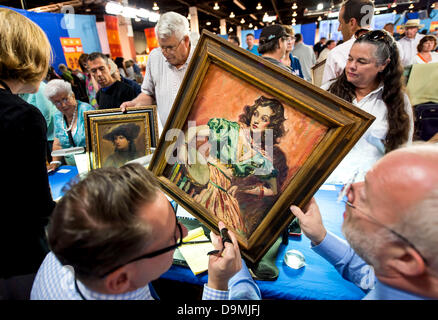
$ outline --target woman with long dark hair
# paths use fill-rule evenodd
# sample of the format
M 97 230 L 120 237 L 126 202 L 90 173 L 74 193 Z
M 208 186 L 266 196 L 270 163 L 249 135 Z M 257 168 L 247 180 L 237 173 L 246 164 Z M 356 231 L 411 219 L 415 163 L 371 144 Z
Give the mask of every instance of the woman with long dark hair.
M 403 69 L 400 62 L 400 57 L 396 42 L 390 34 L 382 29 L 365 33 L 356 40 L 350 52 L 346 67 L 341 75 L 333 81 L 321 87 L 377 117 L 374 122 L 339 165 L 326 182 L 339 183 L 345 183 L 356 170 L 362 178 L 375 162 L 385 154 L 403 145 L 412 141 L 413 131 L 413 113 L 412 108 L 403 86 Z

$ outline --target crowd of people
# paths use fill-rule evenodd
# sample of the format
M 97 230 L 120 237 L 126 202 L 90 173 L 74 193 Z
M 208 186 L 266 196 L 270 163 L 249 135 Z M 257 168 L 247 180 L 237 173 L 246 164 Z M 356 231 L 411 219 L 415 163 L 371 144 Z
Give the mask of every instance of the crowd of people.
M 58 66 L 60 75 L 50 66 L 51 48 L 44 31 L 25 17 L 11 10 L 0 8 L 0 132 L 7 136 L 6 149 L 14 158 L 14 165 L 27 170 L 6 170 L 1 197 L 14 205 L 14 210 L 4 215 L 0 243 L 3 256 L 0 268 L 0 282 L 22 277 L 33 284 L 31 292 L 25 293 L 33 299 L 158 299 L 151 283 L 170 268 L 174 251 L 182 242 L 188 230 L 176 219 L 174 208 L 160 189 L 156 178 L 140 164 L 134 164 L 93 170 L 82 180 L 74 184 L 56 205 L 52 198 L 48 180 L 48 170 L 55 170 L 63 163 L 74 165 L 74 158 L 50 158 L 50 151 L 85 145 L 83 113 L 88 110 L 116 108 L 126 111 L 129 107 L 156 104 L 160 125 L 165 124 L 194 51 L 187 18 L 175 12 L 163 13 L 155 28 L 159 46 L 150 53 L 143 80 L 134 61 L 114 60 L 99 52 L 81 55 L 80 70 L 71 70 L 64 65 Z M 303 37 L 290 27 L 274 24 L 262 29 L 258 46 L 252 33 L 246 36 L 247 50 L 307 81 L 312 82 L 311 68 L 318 62 L 325 61 L 322 88 L 373 115 L 376 119 L 331 175 L 326 182 L 345 184 L 346 212 L 343 230 L 348 242 L 340 240 L 325 229 L 315 199 L 302 209 L 291 204 L 291 211 L 298 219 L 305 235 L 311 240 L 313 250 L 329 261 L 346 278 L 366 291 L 366 299 L 438 299 L 438 255 L 436 243 L 438 236 L 438 149 L 435 143 L 415 143 L 413 107 L 404 88 L 404 68 L 416 63 L 432 63 L 437 61 L 436 36 L 419 34 L 420 22 L 409 19 L 404 26 L 404 36 L 397 41 L 389 24 L 382 30 L 370 30 L 369 25 L 361 25 L 365 14 L 361 6 L 375 6 L 371 0 L 347 0 L 342 5 L 339 15 L 339 29 L 344 37 L 341 44 L 323 38 L 313 48 L 303 43 Z M 241 256 L 236 236 L 230 231 L 230 241 L 223 243 L 216 234 L 211 233 L 212 244 L 223 254 L 209 256 L 208 281 L 204 287 L 203 299 L 263 299 Z M 126 128 L 131 134 L 112 132 L 103 138 L 114 142 L 120 136 L 128 141 L 135 135 L 135 128 Z M 3 168 L 12 162 L 8 157 L 2 157 Z M 239 38 L 229 38 L 238 46 Z M 224 222 L 219 222 L 219 229 L 225 229 Z M 29 190 L 23 200 L 22 189 Z M 363 287 L 364 278 L 370 286 Z

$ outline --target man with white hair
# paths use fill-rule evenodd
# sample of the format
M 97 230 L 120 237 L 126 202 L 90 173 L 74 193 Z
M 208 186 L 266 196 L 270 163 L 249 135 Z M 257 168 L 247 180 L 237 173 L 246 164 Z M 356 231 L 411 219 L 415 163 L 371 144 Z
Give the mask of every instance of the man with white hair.
M 167 12 L 161 16 L 155 28 L 155 31 L 158 41 L 160 47 L 153 50 L 150 54 L 147 63 L 146 72 L 142 86 L 142 93 L 133 100 L 124 103 L 119 107 L 124 111 L 128 107 L 153 104 L 156 103 L 159 116 L 163 127 L 165 124 L 193 53 L 194 48 L 191 44 L 190 38 L 189 25 L 187 18 L 175 12 Z
M 364 182 L 354 183 L 344 187 L 346 205 L 344 216 L 343 231 L 348 243 L 333 235 L 324 228 L 318 206 L 313 198 L 307 206 L 304 213 L 297 206 L 291 206 L 292 213 L 299 219 L 301 228 L 306 236 L 311 240 L 312 249 L 331 263 L 345 279 L 353 282 L 368 294 L 363 299 L 375 299 L 402 300 L 438 298 L 438 248 L 436 244 L 438 237 L 438 149 L 433 143 L 416 144 L 390 152 L 377 162 L 367 174 Z

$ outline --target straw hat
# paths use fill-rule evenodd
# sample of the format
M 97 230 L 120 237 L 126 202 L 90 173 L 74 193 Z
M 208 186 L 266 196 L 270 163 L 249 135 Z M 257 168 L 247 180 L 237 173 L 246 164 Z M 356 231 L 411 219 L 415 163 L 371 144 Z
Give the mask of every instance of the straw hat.
M 407 21 L 406 24 L 402 25 L 402 27 L 407 28 L 412 27 L 416 27 L 420 29 L 424 27 L 424 25 L 420 24 L 420 19 L 411 19 Z

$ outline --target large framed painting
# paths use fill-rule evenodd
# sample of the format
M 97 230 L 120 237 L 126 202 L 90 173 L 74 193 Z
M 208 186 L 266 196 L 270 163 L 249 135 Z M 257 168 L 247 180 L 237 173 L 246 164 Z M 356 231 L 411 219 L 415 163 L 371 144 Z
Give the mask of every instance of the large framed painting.
M 86 138 L 87 152 L 89 160 L 89 170 L 105 167 L 119 167 L 127 162 L 147 155 L 151 153 L 151 148 L 156 148 L 158 140 L 158 130 L 156 105 L 151 106 L 145 106 L 128 108 L 126 113 L 122 113 L 120 109 L 108 109 L 88 111 L 84 112 L 85 132 Z
M 322 84 L 323 75 L 326 61 L 326 59 L 324 59 L 316 64 L 311 68 L 312 74 L 312 83 L 316 86 L 320 87 Z
M 289 210 L 291 203 L 303 207 L 375 119 L 374 117 L 348 103 L 265 60 L 246 51 L 207 31 L 203 31 L 176 98 L 160 139 L 158 147 L 152 158 L 149 168 L 158 178 L 165 191 L 209 228 L 217 232 L 218 221 L 223 221 L 237 236 L 242 253 L 252 263 L 258 262 L 294 217 Z

